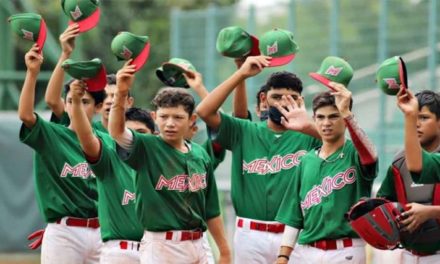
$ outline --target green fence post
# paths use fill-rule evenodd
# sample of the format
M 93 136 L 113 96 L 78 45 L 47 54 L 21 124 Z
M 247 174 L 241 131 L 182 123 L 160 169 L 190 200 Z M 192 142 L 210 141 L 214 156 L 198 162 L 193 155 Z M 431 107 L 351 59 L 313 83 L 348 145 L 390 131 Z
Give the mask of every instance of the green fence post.
M 429 14 L 428 37 L 428 42 L 430 53 L 428 57 L 429 81 L 429 89 L 433 90 L 437 90 L 436 79 L 436 65 L 437 45 L 436 41 L 437 21 L 437 0 L 430 0 Z
M 173 8 L 171 11 L 171 15 L 170 38 L 171 42 L 170 53 L 171 57 L 179 57 L 180 55 L 179 44 L 180 32 L 179 21 L 182 20 L 181 15 L 181 10 L 177 8 Z
M 215 57 L 217 53 L 215 49 L 216 37 L 217 30 L 216 29 L 216 20 L 217 22 L 216 12 L 217 6 L 210 4 L 205 14 L 206 24 L 205 32 L 206 36 L 205 41 L 205 64 L 206 70 L 205 74 L 206 78 L 206 84 L 209 90 L 212 90 L 215 86 L 216 78 L 215 80 L 216 72 L 216 62 Z
M 256 104 L 255 100 L 255 96 L 253 96 L 259 88 L 257 85 L 255 78 L 247 78 L 246 83 L 247 97 L 249 106 Z M 248 11 L 247 28 L 248 32 L 253 35 L 256 35 L 256 10 L 254 4 L 250 5 Z M 252 107 L 248 107 L 249 110 Z
M 381 0 L 380 3 L 378 34 L 378 57 L 377 59 L 379 64 L 385 60 L 387 56 L 387 43 L 386 39 L 387 35 L 387 30 L 388 22 L 387 24 L 388 10 L 388 0 Z M 380 93 L 380 101 L 379 128 L 378 157 L 385 157 L 385 151 L 386 137 L 385 128 L 386 122 L 385 118 L 386 106 L 386 99 L 384 93 Z M 379 163 L 379 171 L 382 172 L 385 170 L 386 163 L 385 165 L 383 161 Z
M 290 0 L 289 2 L 288 21 L 288 30 L 292 32 L 293 32 L 294 36 L 296 36 L 295 31 L 296 10 L 296 0 Z M 289 71 L 294 72 L 295 70 L 295 63 L 289 63 L 288 68 Z
M 330 55 L 337 56 L 338 56 L 339 38 L 339 31 L 340 33 L 339 26 L 339 18 L 340 0 L 332 0 L 330 15 Z

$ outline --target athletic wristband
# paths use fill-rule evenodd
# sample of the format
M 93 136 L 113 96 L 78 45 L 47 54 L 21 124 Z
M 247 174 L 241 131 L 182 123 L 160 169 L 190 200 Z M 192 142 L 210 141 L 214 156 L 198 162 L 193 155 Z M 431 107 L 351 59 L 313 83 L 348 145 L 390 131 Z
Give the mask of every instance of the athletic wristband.
M 289 262 L 290 257 L 286 255 L 280 254 L 282 255 L 278 255 L 278 258 L 286 258 Z

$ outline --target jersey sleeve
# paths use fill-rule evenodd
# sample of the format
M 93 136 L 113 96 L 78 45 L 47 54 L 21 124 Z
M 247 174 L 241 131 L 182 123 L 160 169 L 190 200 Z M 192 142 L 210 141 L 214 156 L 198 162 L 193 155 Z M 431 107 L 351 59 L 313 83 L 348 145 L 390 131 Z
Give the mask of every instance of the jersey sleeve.
M 290 182 L 280 206 L 275 220 L 279 222 L 298 229 L 303 229 L 304 223 L 303 212 L 302 214 L 301 205 L 300 191 L 301 181 L 301 164 L 294 174 Z
M 137 170 L 143 166 L 144 162 L 147 158 L 148 142 L 150 138 L 155 136 L 147 134 L 142 134 L 132 131 L 133 136 L 133 140 L 131 148 L 128 156 L 125 156 L 126 150 L 119 147 L 116 148 L 120 158 L 133 169 Z
M 98 178 L 102 179 L 109 176 L 113 175 L 114 174 L 110 171 L 112 167 L 112 157 L 116 156 L 115 150 L 114 146 L 113 146 L 108 143 L 106 143 L 106 141 L 103 137 L 98 134 L 98 138 L 101 142 L 101 148 L 100 155 L 97 162 L 93 163 L 88 162 L 90 166 L 93 171 Z
M 440 182 L 440 153 L 434 152 L 435 153 L 430 153 L 424 150 L 422 152 L 422 172 L 418 173 L 411 172 L 411 175 L 414 182 L 417 183 L 431 184 L 438 183 Z
M 216 135 L 215 141 L 225 148 L 230 150 L 236 145 L 240 142 L 242 137 L 246 136 L 244 130 L 245 130 L 246 122 L 250 122 L 248 120 L 244 120 L 240 119 L 227 115 L 223 113 L 220 113 L 221 117 L 221 123 Z
M 61 117 L 57 117 L 52 111 L 50 118 L 50 122 L 57 123 L 55 124 L 60 124 L 66 126 L 68 126 L 70 123 L 70 119 L 67 113 L 67 112 L 64 111 Z
M 207 167 L 207 180 L 206 201 L 206 209 L 205 207 L 206 215 L 206 220 L 207 220 L 211 219 L 220 215 L 220 206 L 217 187 L 215 179 L 211 162 L 208 162 Z
M 387 173 L 384 179 L 376 196 L 377 197 L 385 198 L 391 201 L 397 201 L 397 197 L 395 189 L 394 179 L 393 168 L 394 167 L 390 166 L 387 171 Z
M 46 121 L 37 114 L 36 115 L 36 121 L 35 125 L 31 128 L 26 127 L 23 123 L 21 126 L 19 136 L 21 142 L 27 145 L 33 149 L 37 152 L 41 151 L 46 143 L 49 136 L 48 130 L 50 129 L 50 123 Z
M 214 171 L 218 166 L 224 159 L 226 154 L 226 150 L 222 147 L 221 147 L 220 143 L 213 141 L 212 140 L 208 138 L 202 145 L 203 148 L 208 154 L 212 163 L 213 169 Z
M 352 157 L 354 161 L 356 166 L 359 170 L 363 179 L 367 181 L 372 181 L 376 178 L 378 173 L 378 167 L 379 161 L 378 157 L 377 160 L 373 163 L 367 165 L 363 165 L 361 162 L 359 153 L 355 147 L 352 141 L 350 141 L 351 148 L 353 151 Z

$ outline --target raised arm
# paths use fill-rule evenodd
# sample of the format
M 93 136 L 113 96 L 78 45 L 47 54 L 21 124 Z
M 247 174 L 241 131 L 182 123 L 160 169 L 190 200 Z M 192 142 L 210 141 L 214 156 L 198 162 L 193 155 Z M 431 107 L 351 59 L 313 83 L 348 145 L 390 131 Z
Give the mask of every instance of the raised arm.
M 263 68 L 268 66 L 269 64 L 270 57 L 264 56 L 257 56 L 255 57 L 248 57 L 242 67 L 238 70 L 225 81 L 217 87 L 197 106 L 196 111 L 198 115 L 202 118 L 209 127 L 215 130 L 220 126 L 221 119 L 218 110 L 230 94 L 239 83 L 247 78 L 255 75 L 261 72 Z
M 183 74 L 188 84 L 197 94 L 200 98 L 202 100 L 204 100 L 208 95 L 209 94 L 203 82 L 202 74 L 198 72 L 192 71 L 188 72 L 190 73 L 185 73 Z
M 330 85 L 335 91 L 331 93 L 335 95 L 335 103 L 342 116 L 349 131 L 350 136 L 356 149 L 358 152 L 361 164 L 364 165 L 369 165 L 375 163 L 377 160 L 377 154 L 373 144 L 354 118 L 353 114 L 350 109 L 351 93 L 343 84 L 331 82 Z
M 38 75 L 43 61 L 42 55 L 38 53 L 39 48 L 37 44 L 34 44 L 30 50 L 26 53 L 25 58 L 25 62 L 27 69 L 25 80 L 22 89 L 19 101 L 18 111 L 19 117 L 26 127 L 31 128 L 35 125 L 36 121 L 36 116 L 34 113 L 35 89 L 36 84 Z
M 235 89 L 234 93 L 233 102 L 233 115 L 238 118 L 246 119 L 249 118 L 248 115 L 247 92 L 246 94 L 246 83 L 244 79 L 243 81 L 239 82 L 239 83 Z M 234 60 L 235 63 L 237 67 L 237 69 L 241 69 L 240 68 L 244 62 L 245 58 L 239 58 Z
M 108 127 L 110 135 L 112 136 L 119 145 L 124 146 L 131 143 L 131 133 L 125 129 L 125 107 L 129 91 L 131 87 L 135 77 L 135 65 L 130 65 L 131 59 L 124 64 L 123 68 L 118 71 L 116 76 L 117 80 L 116 82 L 117 90 L 114 97 L 114 101 L 111 108 L 109 119 L 109 125 Z
M 405 159 L 407 167 L 410 172 L 421 173 L 423 165 L 422 160 L 422 148 L 417 135 L 417 117 L 419 109 L 418 104 L 417 98 L 413 95 L 409 89 L 405 91 L 402 87 L 397 96 L 397 104 L 400 110 L 403 112 L 405 121 L 405 137 L 404 141 L 405 155 Z
M 70 84 L 70 88 L 72 95 L 72 117 L 71 124 L 75 131 L 80 142 L 81 147 L 86 156 L 88 161 L 94 161 L 98 160 L 100 155 L 101 149 L 101 144 L 99 139 L 94 135 L 90 121 L 88 118 L 86 113 L 83 108 L 83 97 L 85 94 L 86 85 L 84 81 L 75 80 Z
M 59 38 L 62 49 L 61 54 L 49 81 L 46 91 L 45 96 L 45 100 L 47 104 L 51 110 L 57 117 L 61 117 L 64 111 L 64 102 L 62 99 L 62 90 L 64 79 L 64 72 L 60 65 L 67 59 L 68 59 L 73 51 L 75 44 L 75 39 L 79 34 L 79 28 L 78 24 L 72 24 L 61 34 Z
M 207 220 L 208 229 L 216 243 L 217 246 L 220 254 L 218 263 L 221 264 L 227 264 L 232 263 L 231 251 L 230 250 L 225 234 L 224 225 L 221 216 L 218 216 Z

